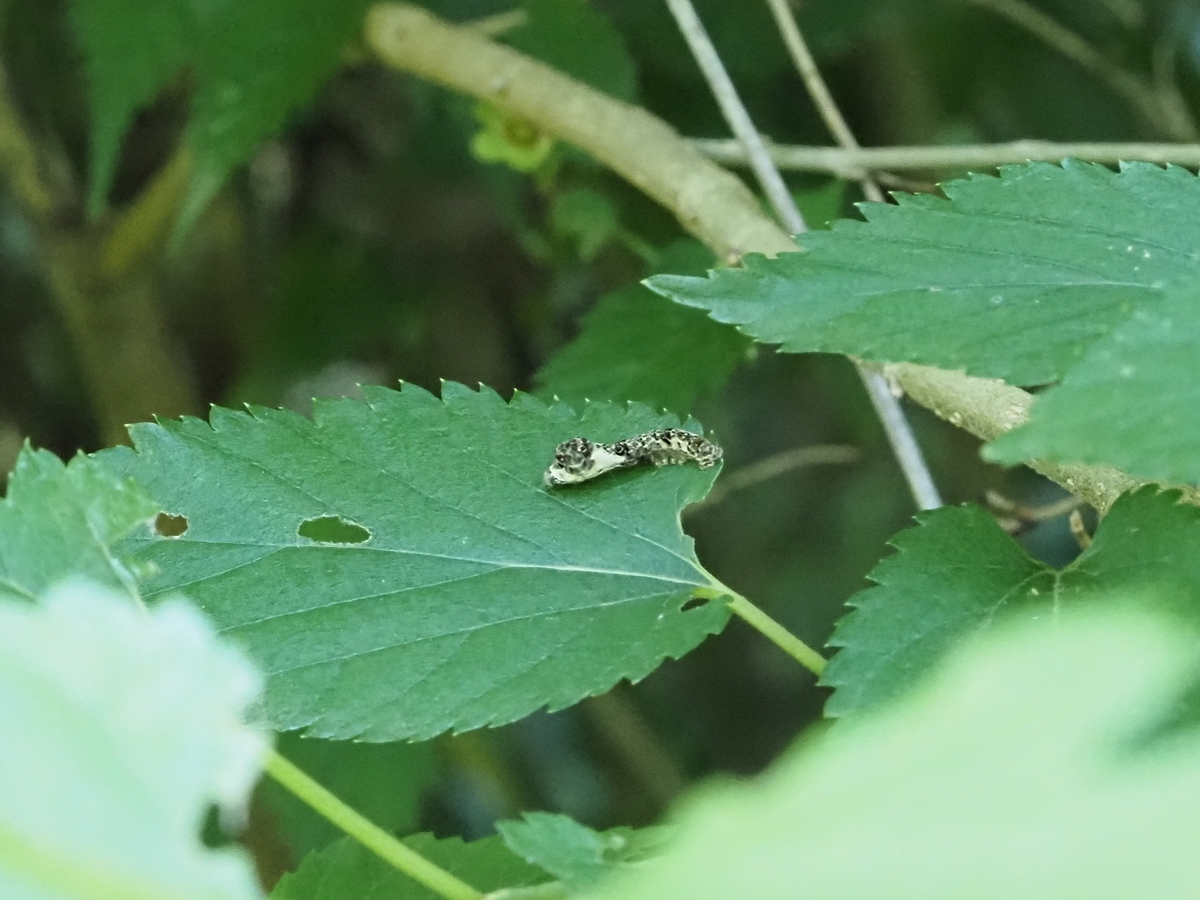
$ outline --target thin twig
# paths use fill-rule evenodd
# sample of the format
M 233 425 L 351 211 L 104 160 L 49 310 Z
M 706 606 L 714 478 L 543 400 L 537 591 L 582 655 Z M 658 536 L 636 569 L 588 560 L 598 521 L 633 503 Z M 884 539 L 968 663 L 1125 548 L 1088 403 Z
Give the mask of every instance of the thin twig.
M 794 448 L 765 458 L 721 477 L 701 502 L 688 507 L 688 513 L 714 506 L 727 498 L 730 494 L 759 484 L 796 469 L 816 465 L 828 465 L 847 464 L 858 460 L 861 454 L 857 447 L 844 445 L 818 445 Z
M 789 5 L 787 0 L 767 0 L 788 51 L 808 93 L 838 145 L 847 149 L 857 149 L 860 145 L 841 112 L 818 68 Z M 873 177 L 865 173 L 859 180 L 865 197 L 872 202 L 886 202 L 883 194 Z
M 937 508 L 943 504 L 924 457 L 896 396 L 883 376 L 858 365 L 858 370 L 918 508 L 923 510 Z M 855 149 L 858 143 L 839 109 L 818 69 L 786 0 L 767 0 L 769 6 L 806 89 L 837 142 L 844 148 Z M 869 174 L 863 173 L 860 180 L 865 196 L 873 202 L 885 202 L 882 192 Z
M 1155 88 L 1138 76 L 1119 67 L 1081 37 L 1024 0 L 957 0 L 987 9 L 1011 21 L 1095 76 L 1124 98 L 1154 127 L 1178 140 L 1191 141 L 1197 138 L 1196 125 L 1187 111 L 1169 108 Z
M 1065 143 L 1026 140 L 1008 143 L 940 146 L 902 146 L 848 149 L 832 147 L 781 145 L 764 139 L 769 154 L 776 165 L 785 170 L 828 173 L 849 179 L 859 179 L 867 171 L 960 170 L 996 167 L 1033 161 L 1059 162 L 1069 157 L 1105 164 L 1135 160 L 1200 168 L 1200 144 L 1075 142 Z M 708 157 L 724 165 L 747 165 L 747 156 L 738 141 L 702 139 L 690 142 Z
M 753 123 L 690 0 L 666 0 L 669 7 L 728 124 L 746 153 L 750 166 L 779 219 L 792 234 L 799 234 L 807 230 L 805 222 L 780 173 L 767 152 L 761 135 Z

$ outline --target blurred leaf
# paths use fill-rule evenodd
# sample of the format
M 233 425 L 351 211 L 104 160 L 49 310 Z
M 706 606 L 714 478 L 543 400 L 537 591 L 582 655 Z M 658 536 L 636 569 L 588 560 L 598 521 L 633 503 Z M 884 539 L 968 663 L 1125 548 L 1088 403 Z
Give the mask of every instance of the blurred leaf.
M 508 847 L 516 854 L 552 874 L 572 891 L 583 890 L 628 864 L 658 855 L 661 851 L 668 829 L 656 828 L 636 830 L 628 828 L 613 829 L 602 833 L 594 831 L 566 816 L 540 812 L 524 812 L 521 820 L 499 822 L 496 827 Z
M 576 79 L 622 100 L 633 100 L 637 92 L 635 64 L 625 47 L 620 34 L 598 8 L 581 0 L 523 0 L 522 5 L 528 15 L 527 23 L 507 33 L 503 39 L 516 49 Z
M 579 258 L 585 262 L 591 262 L 603 247 L 619 233 L 620 225 L 616 211 L 610 201 L 598 191 L 584 187 L 575 187 L 555 197 L 550 213 L 550 220 L 554 231 L 559 235 L 576 240 Z
M 130 575 L 112 552 L 113 543 L 153 517 L 159 508 L 130 480 L 115 476 L 89 458 L 78 456 L 65 466 L 55 454 L 25 446 L 8 481 L 7 496 L 0 500 L 0 599 L 32 599 L 63 579 L 84 576 L 107 588 L 137 595 Z
M 715 322 L 701 313 L 667 302 L 640 285 L 631 285 L 604 296 L 584 318 L 579 336 L 551 359 L 536 376 L 539 392 L 579 404 L 586 399 L 633 400 L 682 413 L 689 411 L 699 398 L 716 393 L 747 354 L 752 344 L 733 329 Z M 665 250 L 660 266 L 669 271 L 698 271 L 711 262 L 711 254 L 695 241 L 682 241 Z
M 668 657 L 679 657 L 726 623 L 729 611 L 722 601 L 681 612 L 693 592 L 719 587 L 700 566 L 679 521 L 680 509 L 703 496 L 717 472 L 688 467 L 628 470 L 573 489 L 548 491 L 541 482 L 557 443 L 580 434 L 608 442 L 678 421 L 642 408 L 592 404 L 580 417 L 564 405 L 546 406 L 525 394 L 506 404 L 497 394 L 446 382 L 442 401 L 419 389 L 364 388 L 369 403 L 345 400 L 315 403 L 315 423 L 291 412 L 254 408 L 249 415 L 214 407 L 210 425 L 193 418 L 132 428 L 137 451 L 120 447 L 102 454 L 113 469 L 133 476 L 165 507 L 189 520 L 181 538 L 130 537 L 124 549 L 162 573 L 144 586 L 148 598 L 184 585 L 223 631 L 249 649 L 268 673 L 267 712 L 279 730 L 302 728 L 315 736 L 385 741 L 421 737 L 512 721 L 545 706 L 557 710 L 625 679 L 638 681 Z M 335 516 L 370 533 L 366 542 L 320 544 L 300 535 L 304 522 Z
M 440 896 L 409 878 L 351 839 L 344 838 L 322 851 L 309 855 L 296 872 L 285 875 L 270 895 L 271 900 L 342 900 L 347 897 L 368 900 L 441 900 Z M 545 873 L 516 856 L 496 836 L 466 844 L 458 838 L 438 840 L 428 833 L 405 838 L 404 843 L 419 854 L 478 890 L 489 892 L 503 888 L 527 886 L 548 880 Z
M 329 741 L 303 737 L 294 731 L 280 736 L 278 747 L 280 753 L 348 805 L 385 830 L 401 834 L 412 832 L 418 825 L 422 794 L 437 778 L 436 754 L 432 742 L 372 744 L 345 741 Z M 298 858 L 332 843 L 343 833 L 272 779 L 262 784 L 263 799 L 270 809 L 281 833 Z
M 840 222 L 830 233 L 806 233 L 799 241 L 808 252 L 747 260 L 745 269 L 715 271 L 708 280 L 659 275 L 648 284 L 678 302 L 707 309 L 719 321 L 734 323 L 760 341 L 782 344 L 785 350 L 839 352 L 876 360 L 911 361 L 1029 385 L 1064 379 L 1035 403 L 1031 422 L 997 442 L 991 457 L 1011 463 L 1032 456 L 1064 461 L 1112 464 L 1147 479 L 1200 482 L 1200 423 L 1193 414 L 1200 369 L 1200 304 L 1195 287 L 1200 271 L 1195 250 L 1200 209 L 1200 181 L 1187 170 L 1132 163 L 1116 174 L 1101 166 L 1068 161 L 1062 167 L 1046 164 L 1004 167 L 1000 178 L 978 176 L 945 185 L 948 201 L 929 196 L 899 197 L 899 206 L 864 204 L 868 222 Z
M 1175 898 L 1189 893 L 1195 880 L 1192 823 L 1200 798 L 1200 731 L 1191 731 L 1140 756 L 1126 751 L 1122 742 L 1171 699 L 1195 662 L 1196 636 L 1146 616 L 1096 612 L 1064 614 L 1052 622 L 1027 622 L 977 643 L 950 661 L 924 689 L 907 700 L 802 744 L 770 772 L 748 784 L 719 784 L 697 793 L 679 816 L 679 834 L 667 854 L 587 895 L 592 900 L 773 900 L 809 896 L 832 900 L 947 898 L 1053 900 L 1064 898 Z
M 263 736 L 242 723 L 242 717 L 261 689 L 261 678 L 240 653 L 218 642 L 208 622 L 188 604 L 172 599 L 148 614 L 124 598 L 82 581 L 53 590 L 38 606 L 0 601 L 0 733 L 5 735 L 0 754 L 0 893 L 7 900 L 227 900 L 261 897 L 250 859 L 240 850 L 209 850 L 198 839 L 201 820 L 212 802 L 236 811 L 244 806 L 266 746 Z
M 194 161 L 191 189 L 181 214 L 181 229 L 197 217 L 234 168 L 244 162 L 264 139 L 278 131 L 289 111 L 307 101 L 322 82 L 336 69 L 343 49 L 361 27 L 368 0 L 260 0 L 248 3 L 231 0 L 162 0 L 149 4 L 130 0 L 73 0 L 73 11 L 89 77 L 92 126 L 90 209 L 97 214 L 105 203 L 123 139 L 132 118 L 187 67 L 194 81 L 191 121 L 186 136 Z
M 829 716 L 847 716 L 903 693 L 925 676 L 953 646 L 972 633 L 992 627 L 998 618 L 1015 609 L 1050 612 L 1122 594 L 1153 597 L 1155 603 L 1200 629 L 1200 508 L 1177 502 L 1177 495 L 1148 488 L 1121 497 L 1102 521 L 1089 548 L 1060 573 L 1034 560 L 982 510 L 976 507 L 944 508 L 918 516 L 919 526 L 901 533 L 891 542 L 897 553 L 881 562 L 869 576 L 876 584 L 847 601 L 855 609 L 838 624 L 829 645 L 841 647 L 826 669 L 821 682 L 836 688 L 825 709 Z

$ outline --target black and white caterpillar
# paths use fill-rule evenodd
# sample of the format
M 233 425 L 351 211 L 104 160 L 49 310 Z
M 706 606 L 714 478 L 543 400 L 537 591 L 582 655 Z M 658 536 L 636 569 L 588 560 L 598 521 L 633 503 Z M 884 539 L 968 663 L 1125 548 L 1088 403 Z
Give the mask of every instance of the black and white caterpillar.
M 710 468 L 722 458 L 723 452 L 719 446 L 700 436 L 681 429 L 667 428 L 644 433 L 631 438 L 608 444 L 596 443 L 584 438 L 575 438 L 559 444 L 554 453 L 554 461 L 543 476 L 547 486 L 560 486 L 585 482 L 614 469 L 632 466 L 647 462 L 656 466 L 694 461 L 702 468 Z

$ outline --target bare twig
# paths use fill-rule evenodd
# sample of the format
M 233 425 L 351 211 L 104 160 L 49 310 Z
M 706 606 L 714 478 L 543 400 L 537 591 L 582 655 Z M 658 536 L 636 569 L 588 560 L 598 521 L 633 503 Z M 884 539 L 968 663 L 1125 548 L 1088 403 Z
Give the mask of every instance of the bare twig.
M 842 445 L 818 445 L 795 448 L 767 457 L 720 478 L 702 501 L 688 508 L 689 512 L 708 508 L 721 502 L 734 492 L 743 490 L 797 469 L 815 465 L 828 465 L 847 464 L 856 461 L 861 455 L 857 447 Z
M 779 219 L 791 233 L 798 234 L 807 230 L 806 224 L 779 171 L 768 155 L 761 135 L 753 123 L 690 0 L 666 0 L 669 7 L 728 124 L 746 153 L 750 166 Z
M 1059 143 L 1030 140 L 996 144 L 934 146 L 902 146 L 848 149 L 831 147 L 780 145 L 765 139 L 769 155 L 781 169 L 834 174 L 849 179 L 859 179 L 867 171 L 958 170 L 996 167 L 1033 161 L 1061 162 L 1066 157 L 1106 164 L 1135 160 L 1200 168 L 1200 144 L 1146 143 Z M 699 139 L 690 142 L 708 157 L 725 165 L 747 165 L 747 157 L 736 140 Z
M 916 503 L 920 509 L 933 509 L 942 505 L 942 501 L 922 453 L 898 400 L 883 377 L 879 374 L 859 366 L 858 370 Z M 767 0 L 770 8 L 806 89 L 837 142 L 845 148 L 852 149 L 859 147 L 857 141 L 837 106 L 818 69 L 786 0 Z M 884 202 L 882 191 L 868 173 L 863 173 L 859 179 L 866 197 L 875 202 Z

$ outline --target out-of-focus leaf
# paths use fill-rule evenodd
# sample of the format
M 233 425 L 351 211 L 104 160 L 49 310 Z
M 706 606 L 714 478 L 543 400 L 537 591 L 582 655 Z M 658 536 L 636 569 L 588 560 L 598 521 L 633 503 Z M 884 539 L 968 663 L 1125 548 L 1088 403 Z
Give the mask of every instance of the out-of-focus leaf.
M 76 457 L 67 466 L 51 452 L 25 447 L 9 479 L 6 498 L 0 499 L 0 598 L 32 599 L 58 582 L 73 577 L 85 577 L 113 590 L 136 593 L 131 576 L 112 551 L 112 545 L 139 525 L 148 522 L 159 509 L 129 479 L 117 477 L 87 457 Z
M 590 900 L 778 900 L 810 896 L 833 900 L 946 898 L 1056 900 L 1069 896 L 1108 900 L 1184 897 L 1193 890 L 1195 854 L 1191 824 L 1200 801 L 1200 730 L 1187 731 L 1145 753 L 1130 752 L 1127 739 L 1172 701 L 1196 663 L 1195 634 L 1146 615 L 1093 611 L 1026 623 L 971 646 L 941 669 L 923 691 L 797 748 L 773 770 L 750 784 L 721 784 L 698 792 L 678 817 L 679 833 L 667 853 L 585 895 Z
M 194 82 L 187 139 L 194 165 L 190 191 L 181 214 L 181 228 L 192 222 L 223 183 L 231 170 L 248 158 L 262 141 L 279 129 L 289 111 L 308 100 L 321 82 L 334 71 L 344 47 L 360 28 L 368 0 L 259 0 L 247 3 L 234 0 L 158 0 L 149 4 L 130 0 L 73 0 L 72 7 L 89 77 L 89 100 L 92 122 L 90 208 L 97 213 L 106 200 L 123 138 L 134 115 L 187 68 Z
M 716 392 L 747 354 L 752 344 L 733 328 L 714 322 L 702 313 L 669 303 L 638 284 L 607 294 L 584 318 L 579 336 L 551 359 L 536 376 L 541 393 L 577 403 L 587 399 L 632 400 L 682 413 L 688 412 L 698 399 Z M 660 265 L 665 271 L 700 271 L 711 262 L 711 254 L 695 241 L 682 241 L 666 249 Z
M 610 201 L 598 191 L 584 187 L 576 187 L 556 197 L 550 213 L 551 224 L 556 233 L 576 241 L 579 257 L 586 262 L 592 261 L 605 244 L 617 235 L 620 225 L 616 211 Z
M 305 727 L 315 736 L 389 741 L 512 721 L 545 705 L 554 710 L 651 672 L 664 658 L 681 656 L 727 622 L 728 606 L 716 600 L 683 612 L 689 598 L 722 589 L 695 559 L 692 542 L 680 529 L 680 510 L 703 496 L 717 472 L 688 467 L 628 469 L 570 489 L 547 489 L 541 479 L 558 443 L 580 434 L 606 443 L 678 421 L 641 407 L 593 404 L 580 416 L 563 404 L 547 406 L 525 394 L 506 404 L 497 394 L 445 382 L 442 401 L 419 389 L 364 388 L 368 403 L 347 400 L 316 402 L 313 422 L 291 412 L 253 408 L 250 415 L 215 408 L 209 424 L 195 419 L 132 428 L 137 451 L 118 447 L 103 456 L 114 469 L 134 477 L 165 509 L 188 520 L 187 532 L 175 540 L 146 535 L 128 539 L 124 550 L 161 572 L 144 586 L 149 598 L 184 586 L 225 633 L 249 649 L 268 673 L 267 712 L 281 731 Z M 312 529 L 333 519 L 349 526 L 341 542 L 311 539 Z
M 309 855 L 296 872 L 284 876 L 270 895 L 272 900 L 341 900 L 352 897 L 367 900 L 442 900 L 441 896 L 409 878 L 351 839 L 345 837 L 324 850 Z M 545 872 L 518 857 L 496 836 L 466 844 L 458 838 L 438 840 L 428 833 L 405 838 L 404 843 L 419 854 L 478 890 L 489 892 L 508 887 L 525 887 L 550 880 Z
M 209 850 L 199 841 L 200 824 L 212 802 L 234 811 L 243 808 L 267 745 L 263 735 L 243 724 L 242 717 L 261 690 L 261 677 L 239 652 L 219 642 L 205 619 L 191 605 L 173 599 L 147 614 L 124 598 L 86 582 L 56 588 L 37 606 L 0 599 L 0 732 L 6 736 L 0 751 L 0 896 L 10 900 L 245 900 L 261 896 L 250 859 L 240 850 Z
M 637 92 L 636 67 L 625 46 L 620 34 L 597 7 L 582 0 L 523 0 L 522 6 L 527 11 L 528 21 L 504 35 L 504 40 L 516 49 L 589 85 L 623 100 L 632 100 Z

